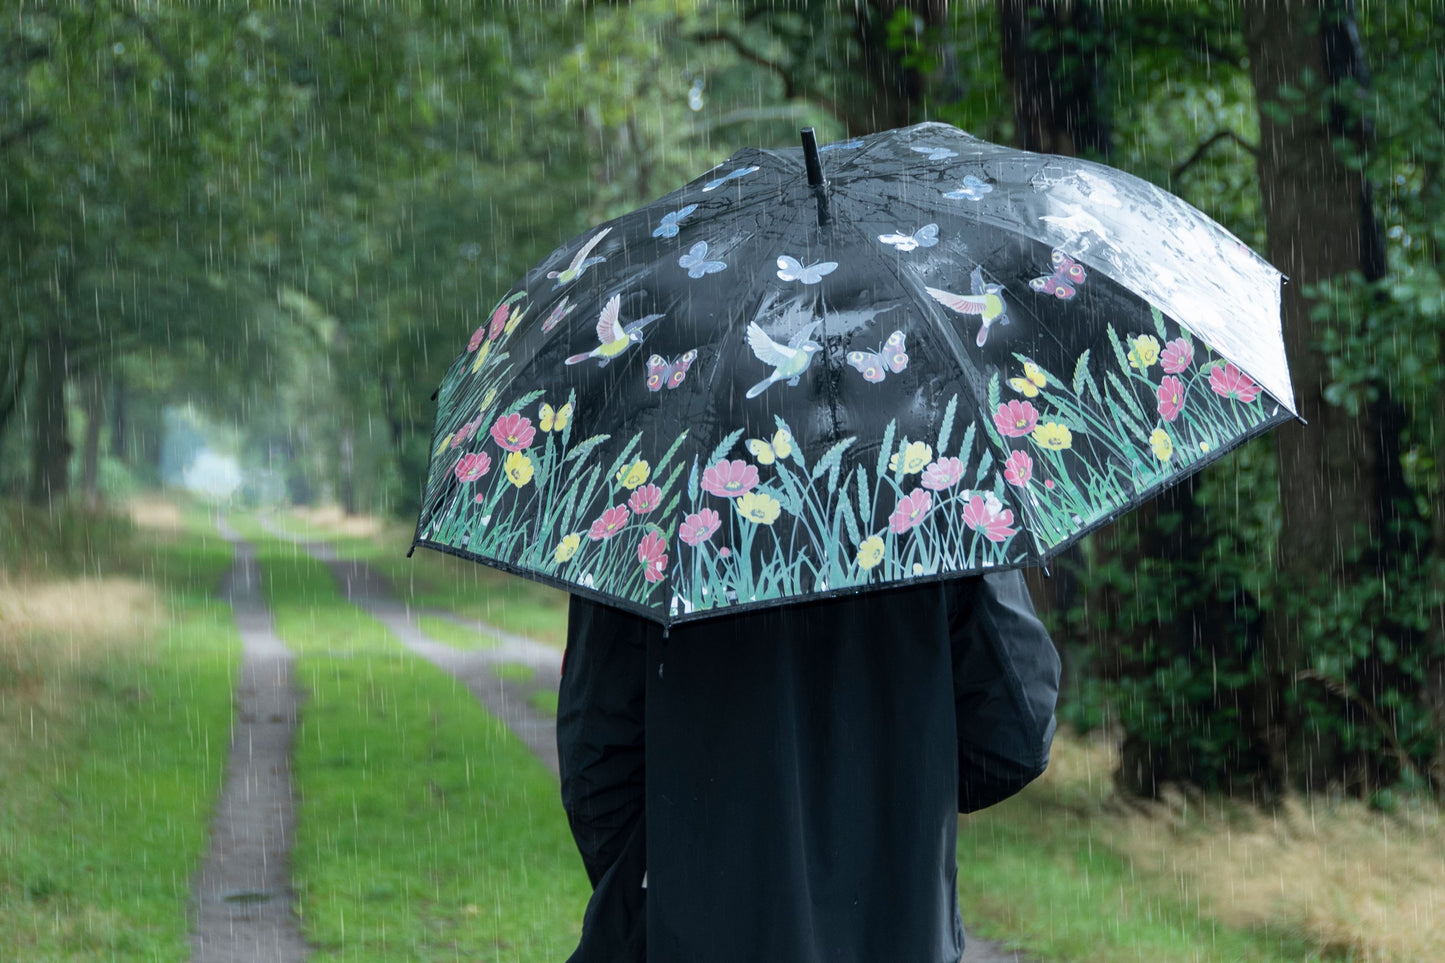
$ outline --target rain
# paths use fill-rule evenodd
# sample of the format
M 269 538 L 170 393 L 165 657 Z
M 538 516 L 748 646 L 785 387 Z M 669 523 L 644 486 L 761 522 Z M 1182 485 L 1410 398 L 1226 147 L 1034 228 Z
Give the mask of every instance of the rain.
M 1330 0 L 1308 5 L 762 0 L 204 5 L 97 1 L 6 5 L 0 35 L 0 959 L 231 961 L 896 960 L 918 943 L 929 962 L 1445 960 L 1445 192 L 1445 22 L 1436 3 Z M 646 642 L 588 662 L 622 626 Z M 631 746 L 607 730 L 645 702 Z M 958 615 L 924 630 L 923 597 Z M 647 940 L 604 950 L 608 924 Z

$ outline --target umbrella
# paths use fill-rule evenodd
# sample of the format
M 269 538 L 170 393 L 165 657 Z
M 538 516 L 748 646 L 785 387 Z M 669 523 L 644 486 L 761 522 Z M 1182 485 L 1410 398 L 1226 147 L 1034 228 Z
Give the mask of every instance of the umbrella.
M 1279 273 L 1201 212 L 1150 183 L 1095 163 L 998 147 L 943 124 L 927 123 L 817 148 L 805 130 L 803 150 L 743 150 L 681 189 L 570 240 L 528 273 L 473 331 L 442 381 L 431 462 L 414 543 L 530 577 L 670 624 L 725 612 L 1045 562 L 1083 535 L 1295 413 L 1279 324 Z

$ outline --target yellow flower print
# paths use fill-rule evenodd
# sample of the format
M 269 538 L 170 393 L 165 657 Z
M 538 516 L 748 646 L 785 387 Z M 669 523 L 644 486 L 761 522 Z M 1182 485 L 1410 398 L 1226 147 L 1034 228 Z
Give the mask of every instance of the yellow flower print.
M 650 475 L 650 464 L 644 460 L 638 460 L 630 464 L 623 466 L 616 475 L 616 480 L 625 488 L 630 490 L 635 489 L 647 481 Z
M 1069 428 L 1056 422 L 1047 422 L 1038 424 L 1031 434 L 1035 442 L 1044 448 L 1057 451 L 1071 448 L 1072 442 L 1072 434 Z
M 491 388 L 487 392 L 482 401 L 479 407 L 479 413 L 486 413 L 489 409 L 495 400 L 497 392 L 495 388 Z
M 883 558 L 885 547 L 883 539 L 876 535 L 872 535 L 862 541 L 858 548 L 856 562 L 861 569 L 870 570 L 878 564 Z
M 563 431 L 569 422 L 573 412 L 573 406 L 570 402 L 563 405 L 560 409 L 554 410 L 550 404 L 542 403 L 540 410 L 540 427 L 544 432 Z
M 571 533 L 562 538 L 554 550 L 554 560 L 558 563 L 563 563 L 571 559 L 576 554 L 582 537 L 579 533 Z
M 517 488 L 521 488 L 531 481 L 534 469 L 531 459 L 521 452 L 510 452 L 505 459 L 503 466 L 504 473 L 510 482 Z
M 1162 429 L 1155 429 L 1150 436 L 1150 445 L 1156 457 L 1161 461 L 1168 461 L 1174 452 L 1174 445 L 1168 433 Z
M 1149 335 L 1139 336 L 1134 340 L 1128 356 L 1131 367 L 1142 371 L 1146 371 L 1159 360 L 1161 349 L 1157 338 Z
M 1047 385 L 1047 377 L 1043 370 L 1030 361 L 1024 361 L 1024 378 L 1011 378 L 1007 380 L 1010 387 L 1029 398 L 1037 397 L 1040 389 Z
M 748 492 L 734 500 L 737 510 L 743 518 L 756 524 L 772 525 L 778 519 L 781 509 L 780 501 L 767 494 L 760 492 Z
M 449 433 L 442 441 L 434 454 L 440 454 L 442 451 L 446 450 L 455 434 L 456 433 Z
M 911 443 L 901 452 L 891 456 L 889 463 L 889 471 L 898 472 L 901 460 L 902 474 L 913 474 L 921 472 L 933 460 L 933 450 L 925 443 L 916 441 Z
M 483 343 L 477 352 L 471 367 L 472 374 L 477 372 L 483 364 L 488 356 L 492 342 L 488 341 Z

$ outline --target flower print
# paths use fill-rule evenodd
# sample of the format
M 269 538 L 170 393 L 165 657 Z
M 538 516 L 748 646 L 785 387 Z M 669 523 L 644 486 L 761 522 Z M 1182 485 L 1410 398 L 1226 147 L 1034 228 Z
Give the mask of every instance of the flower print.
M 923 442 L 915 441 L 907 445 L 905 449 L 891 456 L 889 463 L 889 470 L 895 472 L 901 470 L 904 475 L 922 472 L 934 456 L 930 446 Z
M 1027 485 L 1032 476 L 1033 466 L 1033 459 L 1025 451 L 1013 451 L 1005 463 L 1004 477 L 1008 483 L 1021 487 Z
M 1191 344 L 1182 337 L 1171 341 L 1164 347 L 1161 357 L 1163 370 L 1168 374 L 1179 374 L 1187 370 L 1193 360 L 1193 349 Z
M 636 489 L 628 500 L 628 505 L 635 514 L 642 515 L 648 513 L 659 506 L 662 495 L 661 489 L 654 484 L 646 484 Z
M 1010 527 L 1013 523 L 1013 514 L 1011 510 L 1003 508 L 998 498 L 991 493 L 973 495 L 963 513 L 964 522 L 993 542 L 1001 542 L 1016 533 L 1016 529 Z
M 472 363 L 471 370 L 473 374 L 479 371 L 489 355 L 492 342 L 488 341 L 482 345 Z
M 960 459 L 952 457 L 945 457 L 931 463 L 924 470 L 921 480 L 922 487 L 936 491 L 950 488 L 961 479 L 965 465 Z
M 999 406 L 994 415 L 994 423 L 1001 434 L 1011 437 L 1020 437 L 1029 434 L 1038 422 L 1039 413 L 1029 401 L 1012 400 Z
M 535 431 L 530 420 L 516 412 L 498 417 L 490 430 L 491 437 L 499 446 L 515 454 L 530 446 L 535 435 Z
M 763 492 L 747 492 L 739 497 L 735 503 L 737 511 L 743 518 L 756 524 L 772 525 L 778 519 L 781 509 L 781 504 L 777 499 Z
M 709 539 L 719 527 L 721 522 L 721 517 L 716 511 L 710 508 L 703 508 L 699 512 L 686 515 L 683 520 L 680 527 L 680 537 L 686 544 L 695 546 Z
M 474 419 L 461 426 L 450 438 L 450 447 L 454 448 L 458 447 L 472 437 L 475 433 L 480 423 L 480 419 Z
M 554 550 L 554 560 L 558 563 L 563 563 L 570 560 L 576 553 L 580 545 L 581 537 L 580 533 L 570 533 L 562 538 Z
M 496 307 L 490 320 L 488 328 L 488 339 L 494 341 L 502 334 L 509 317 L 510 305 L 504 301 Z
M 655 583 L 663 578 L 668 562 L 666 535 L 654 530 L 649 530 L 641 539 L 637 552 L 639 561 L 644 564 L 644 574 L 647 581 Z
M 1130 366 L 1142 372 L 1146 371 L 1160 359 L 1160 345 L 1158 339 L 1150 335 L 1144 335 L 1135 339 L 1128 354 Z
M 1056 422 L 1048 422 L 1039 425 L 1034 430 L 1032 434 L 1034 441 L 1044 448 L 1057 451 L 1071 448 L 1072 442 L 1072 434 L 1069 428 Z
M 503 463 L 503 470 L 508 479 L 515 487 L 520 488 L 526 485 L 532 479 L 534 471 L 531 459 L 526 455 L 520 452 L 513 451 L 508 454 Z
M 645 483 L 650 476 L 650 464 L 646 461 L 641 459 L 624 466 L 616 473 L 616 480 L 625 488 L 633 490 Z
M 719 559 L 726 559 L 730 557 L 732 553 L 731 548 L 725 545 L 718 548 L 718 555 Z
M 496 397 L 497 393 L 495 388 L 489 388 L 479 407 L 479 413 L 484 413 L 489 410 Z
M 883 539 L 877 535 L 872 535 L 862 541 L 858 547 L 856 563 L 859 567 L 865 570 L 870 570 L 882 560 L 885 549 L 885 544 Z
M 932 492 L 922 489 L 916 489 L 900 498 L 893 513 L 889 517 L 890 532 L 901 534 L 916 526 L 932 507 Z
M 1155 456 L 1161 461 L 1168 461 L 1174 453 L 1174 446 L 1172 440 L 1166 431 L 1161 428 L 1153 431 L 1150 436 L 1149 442 Z
M 1184 402 L 1184 387 L 1178 378 L 1168 374 L 1162 380 L 1160 386 L 1157 390 L 1158 412 L 1166 422 L 1172 422 L 1178 417 Z
M 701 482 L 702 488 L 712 494 L 726 498 L 736 498 L 749 492 L 759 481 L 758 471 L 756 467 L 740 459 L 731 461 L 724 459 L 715 465 L 704 470 Z
M 1247 403 L 1255 400 L 1262 388 L 1251 378 L 1242 372 L 1232 363 L 1228 363 L 1221 367 L 1217 365 L 1210 370 L 1210 386 L 1215 393 Z
M 444 437 L 434 453 L 434 455 L 439 455 L 449 447 L 453 434 L 449 434 Z
M 454 468 L 455 475 L 461 482 L 472 482 L 487 474 L 491 468 L 491 457 L 485 453 L 470 453 L 461 456 Z
M 614 535 L 626 525 L 630 518 L 630 513 L 626 505 L 617 505 L 603 511 L 599 517 L 592 522 L 588 534 L 589 539 L 593 541 L 601 541 Z
M 473 333 L 468 343 L 467 350 L 469 352 L 476 351 L 482 343 L 487 331 L 486 325 L 480 325 Z

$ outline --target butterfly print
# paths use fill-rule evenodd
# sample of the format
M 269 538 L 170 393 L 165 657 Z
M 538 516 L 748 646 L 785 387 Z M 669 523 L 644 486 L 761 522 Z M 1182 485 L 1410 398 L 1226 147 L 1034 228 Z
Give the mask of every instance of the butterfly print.
M 905 350 L 905 334 L 900 330 L 895 330 L 877 352 L 852 351 L 846 356 L 849 364 L 862 374 L 865 379 L 872 383 L 882 382 L 890 371 L 895 374 L 903 371 L 908 366 L 909 358 Z
M 938 242 L 938 225 L 933 222 L 920 228 L 911 235 L 895 233 L 878 236 L 879 241 L 894 247 L 901 252 L 909 252 L 921 247 L 934 247 Z
M 1031 288 L 1045 294 L 1051 294 L 1062 300 L 1070 299 L 1075 296 L 1077 286 L 1082 284 L 1087 276 L 1084 267 L 1061 251 L 1055 249 L 1052 253 L 1053 274 L 1034 278 L 1029 282 Z
M 823 277 L 833 272 L 838 266 L 837 262 L 825 261 L 812 264 L 805 267 L 798 259 L 785 255 L 777 258 L 777 275 L 781 280 L 788 281 L 798 280 L 805 284 L 815 284 L 820 283 Z
M 652 237 L 663 238 L 677 237 L 680 229 L 680 222 L 696 210 L 698 205 L 694 203 L 666 214 L 662 217 L 659 225 L 652 233 Z
M 959 156 L 957 152 L 947 148 L 927 146 L 915 146 L 911 148 L 914 152 L 922 153 L 926 155 L 928 160 L 935 161 L 948 159 Z
M 748 166 L 750 167 L 736 169 L 728 174 L 710 181 L 702 187 L 702 191 L 709 192 L 721 187 L 729 181 L 737 179 L 758 170 L 759 166 Z
M 698 353 L 696 349 L 692 349 L 679 356 L 675 361 L 670 361 L 661 355 L 655 354 L 649 357 L 646 363 L 648 371 L 646 384 L 649 391 L 656 392 L 665 387 L 671 390 L 678 388 L 683 382 L 692 363 L 696 360 Z
M 775 432 L 771 441 L 750 438 L 746 440 L 745 446 L 761 465 L 772 465 L 778 458 L 785 458 L 792 454 L 793 448 L 791 434 L 782 428 Z
M 687 270 L 689 277 L 696 279 L 701 278 L 708 274 L 717 273 L 726 269 L 728 265 L 720 260 L 711 260 L 707 259 L 708 244 L 703 240 L 693 245 L 688 252 L 680 256 L 678 262 L 679 266 Z
M 964 176 L 962 186 L 954 191 L 946 192 L 943 196 L 950 199 L 967 199 L 979 202 L 986 194 L 993 192 L 993 185 L 972 174 Z

